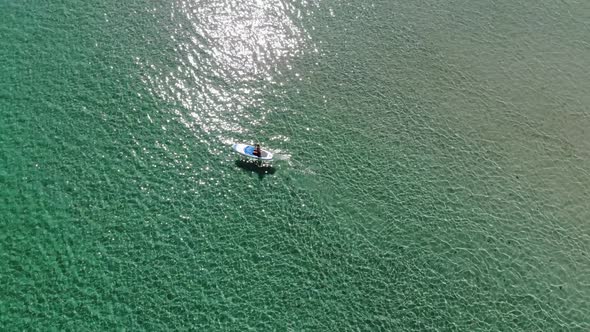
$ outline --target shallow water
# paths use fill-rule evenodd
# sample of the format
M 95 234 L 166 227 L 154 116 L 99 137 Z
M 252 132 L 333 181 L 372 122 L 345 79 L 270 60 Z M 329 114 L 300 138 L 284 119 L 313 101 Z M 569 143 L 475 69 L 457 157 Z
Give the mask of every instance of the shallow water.
M 0 298 L 0 325 L 5 330 L 40 329 L 93 330 L 117 329 L 294 330 L 590 330 L 589 247 L 590 123 L 588 89 L 590 6 L 584 2 L 422 2 L 414 5 L 388 1 L 310 1 L 269 3 L 254 1 L 198 1 L 148 2 L 140 0 L 130 2 L 0 3 L 0 166 L 0 278 L 4 286 Z M 237 162 L 229 146 L 234 142 L 258 142 L 279 155 L 272 168 L 262 169 Z

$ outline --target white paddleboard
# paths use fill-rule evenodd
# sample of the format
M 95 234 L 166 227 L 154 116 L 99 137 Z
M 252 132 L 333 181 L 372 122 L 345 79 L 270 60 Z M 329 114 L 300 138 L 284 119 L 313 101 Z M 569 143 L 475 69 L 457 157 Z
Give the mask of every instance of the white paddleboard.
M 246 157 L 255 159 L 263 161 L 271 161 L 273 158 L 273 154 L 269 151 L 261 149 L 261 156 L 259 157 L 254 155 L 253 153 L 255 149 L 255 147 L 251 145 L 239 143 L 235 143 L 237 144 L 233 144 L 232 149 L 239 154 Z

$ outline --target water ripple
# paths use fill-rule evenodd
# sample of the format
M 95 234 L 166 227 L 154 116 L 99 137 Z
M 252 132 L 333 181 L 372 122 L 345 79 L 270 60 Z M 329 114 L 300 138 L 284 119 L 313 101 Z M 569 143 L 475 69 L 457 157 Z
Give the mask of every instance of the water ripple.
M 298 6 L 282 3 L 269 3 L 255 0 L 245 1 L 176 1 L 168 9 L 170 13 L 170 26 L 163 27 L 173 44 L 172 58 L 164 62 L 155 58 L 135 58 L 136 62 L 144 72 L 143 80 L 151 94 L 170 104 L 170 114 L 192 131 L 205 144 L 229 143 L 237 138 L 252 140 L 250 131 L 265 124 L 268 114 L 276 110 L 264 103 L 265 96 L 280 94 L 281 80 L 285 80 L 291 68 L 290 62 L 305 52 L 311 42 L 309 35 L 294 19 L 302 16 L 302 9 L 309 5 L 304 3 Z

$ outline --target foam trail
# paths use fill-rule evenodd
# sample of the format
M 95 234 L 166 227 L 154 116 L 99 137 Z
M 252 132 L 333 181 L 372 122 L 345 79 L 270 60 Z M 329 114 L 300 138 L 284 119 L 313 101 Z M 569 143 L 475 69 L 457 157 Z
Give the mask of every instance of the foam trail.
M 287 161 L 291 159 L 291 155 L 289 154 L 274 154 L 273 157 L 273 159 L 278 160 Z

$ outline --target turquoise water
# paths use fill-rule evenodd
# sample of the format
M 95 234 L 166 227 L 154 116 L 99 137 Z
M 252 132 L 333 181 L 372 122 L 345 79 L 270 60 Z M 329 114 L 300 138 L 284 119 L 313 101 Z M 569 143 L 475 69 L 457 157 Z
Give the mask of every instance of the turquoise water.
M 0 4 L 0 278 L 0 327 L 4 330 L 392 330 L 537 331 L 590 330 L 590 208 L 590 119 L 589 106 L 590 3 L 579 1 L 420 2 L 312 1 L 266 3 L 254 1 L 136 1 L 93 4 L 77 1 L 47 3 L 6 1 Z M 238 164 L 230 149 L 231 142 L 260 142 L 279 156 L 270 170 Z

